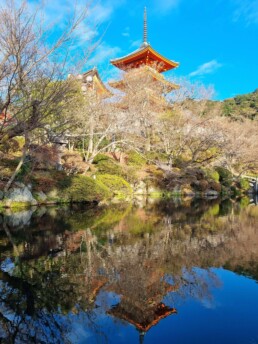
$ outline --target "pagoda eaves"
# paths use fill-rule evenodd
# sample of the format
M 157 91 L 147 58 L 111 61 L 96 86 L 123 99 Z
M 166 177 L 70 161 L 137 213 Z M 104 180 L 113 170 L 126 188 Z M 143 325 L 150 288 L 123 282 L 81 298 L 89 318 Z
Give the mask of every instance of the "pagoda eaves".
M 148 82 L 155 81 L 156 81 L 156 85 L 159 84 L 159 86 L 162 90 L 162 94 L 163 93 L 167 94 L 174 90 L 179 88 L 179 86 L 166 80 L 163 75 L 159 73 L 154 69 L 148 66 L 143 66 L 145 67 L 139 67 L 139 69 L 135 70 L 135 73 L 134 70 L 133 70 L 124 77 L 124 80 L 117 81 L 113 81 L 109 82 L 109 85 L 114 88 L 118 89 L 125 92 L 126 88 L 127 82 L 130 82 L 130 79 L 134 78 L 132 79 L 139 81 L 139 85 L 141 85 L 146 79 L 150 81 Z M 141 80 L 143 80 L 143 81 L 141 84 Z
M 72 77 L 80 81 L 81 81 L 81 88 L 83 93 L 87 93 L 91 90 L 95 92 L 99 97 L 104 98 L 108 98 L 113 96 L 113 95 L 110 90 L 106 87 L 101 78 L 96 67 L 94 67 L 94 68 L 82 74 L 76 75 L 71 75 L 68 77 Z
M 178 67 L 179 63 L 168 59 L 163 56 L 153 49 L 150 44 L 144 42 L 140 48 L 126 56 L 119 58 L 111 60 L 111 64 L 120 69 L 127 71 L 131 69 L 138 68 L 144 66 L 149 66 L 161 73 Z

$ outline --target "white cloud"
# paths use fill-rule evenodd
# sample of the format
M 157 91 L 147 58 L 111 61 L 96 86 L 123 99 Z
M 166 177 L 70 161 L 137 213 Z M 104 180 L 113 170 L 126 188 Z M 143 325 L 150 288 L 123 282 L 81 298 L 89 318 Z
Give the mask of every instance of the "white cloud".
M 130 47 L 133 48 L 139 48 L 141 46 L 142 42 L 142 40 L 138 39 L 139 40 L 131 41 L 130 43 Z
M 153 0 L 154 5 L 158 11 L 165 12 L 177 7 L 181 1 L 182 0 Z
M 110 59 L 113 59 L 118 57 L 118 55 L 121 51 L 122 50 L 118 47 L 114 46 L 109 46 L 107 43 L 103 42 L 97 47 L 92 56 L 87 62 L 87 65 L 91 67 L 100 65 L 104 66 L 103 65 L 109 66 L 109 63 Z
M 233 20 L 236 21 L 243 20 L 245 21 L 247 25 L 254 24 L 258 24 L 258 0 L 232 0 L 235 7 L 235 10 L 233 14 Z
M 210 61 L 205 63 L 201 65 L 194 71 L 189 74 L 190 77 L 195 76 L 202 76 L 207 74 L 211 74 L 215 72 L 217 70 L 222 67 L 222 64 L 220 63 L 216 60 L 212 60 Z

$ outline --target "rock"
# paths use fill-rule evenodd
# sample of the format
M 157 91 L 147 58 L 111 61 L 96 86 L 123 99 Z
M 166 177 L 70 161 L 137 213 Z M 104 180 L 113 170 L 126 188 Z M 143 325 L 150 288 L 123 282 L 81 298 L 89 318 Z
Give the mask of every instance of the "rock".
M 219 195 L 219 193 L 217 191 L 213 190 L 207 190 L 205 193 L 206 196 L 214 196 L 218 197 Z
M 180 194 L 181 192 L 181 187 L 178 185 L 176 185 L 173 189 L 173 193 L 176 194 Z
M 32 195 L 32 194 L 27 186 L 23 186 L 18 188 L 16 187 L 12 188 L 6 193 L 5 198 L 5 202 L 6 206 L 11 206 L 12 203 L 28 203 L 32 205 L 37 205 L 37 202 Z M 22 184 L 21 182 L 20 185 Z
M 8 225 L 9 226 L 14 228 L 21 227 L 23 228 L 26 225 L 30 224 L 30 222 L 33 212 L 32 210 L 26 210 L 22 211 L 13 213 L 10 212 L 9 214 L 7 213 L 6 217 L 6 221 Z
M 19 188 L 25 188 L 26 187 L 25 184 L 24 184 L 21 182 L 15 182 L 15 186 Z M 10 190 L 10 189 L 9 188 L 9 190 Z
M 143 195 L 147 194 L 147 190 L 146 185 L 143 181 L 140 181 L 134 188 L 134 193 L 137 195 Z
M 182 187 L 181 192 L 183 195 L 190 196 L 194 196 L 195 194 L 195 193 L 191 187 L 190 185 L 186 185 Z
M 35 194 L 35 198 L 39 201 L 37 202 L 44 203 L 47 199 L 47 198 L 46 194 L 41 191 L 36 193 Z
M 154 187 L 155 186 L 150 186 L 148 189 L 148 194 L 156 193 L 160 193 L 160 190 Z

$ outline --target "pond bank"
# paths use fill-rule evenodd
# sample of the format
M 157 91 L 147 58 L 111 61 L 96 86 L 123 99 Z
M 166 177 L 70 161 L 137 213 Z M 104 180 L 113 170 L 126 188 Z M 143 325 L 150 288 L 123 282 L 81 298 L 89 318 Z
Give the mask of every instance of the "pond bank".
M 85 174 L 79 174 L 67 175 L 67 171 L 47 170 L 36 170 L 27 175 L 19 177 L 19 181 L 14 183 L 7 192 L 3 193 L 4 185 L 0 183 L 0 208 L 25 208 L 40 205 L 75 203 L 82 203 L 109 204 L 123 202 L 130 202 L 139 197 L 166 198 L 180 197 L 184 198 L 229 197 L 242 197 L 248 193 L 249 185 L 248 181 L 244 180 L 235 180 L 228 170 L 222 168 L 212 169 L 207 169 L 193 168 L 183 169 L 175 168 L 165 169 L 152 164 L 132 161 L 127 163 L 127 165 L 123 165 L 104 155 L 91 165 L 91 169 Z

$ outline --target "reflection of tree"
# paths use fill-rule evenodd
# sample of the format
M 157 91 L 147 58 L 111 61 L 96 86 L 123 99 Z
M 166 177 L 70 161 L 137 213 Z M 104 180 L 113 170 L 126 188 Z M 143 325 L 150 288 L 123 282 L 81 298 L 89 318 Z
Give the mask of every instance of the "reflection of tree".
M 1 325 L 4 330 L 5 336 L 11 343 L 22 342 L 26 343 L 30 342 L 51 343 L 63 343 L 68 329 L 63 327 L 58 316 L 54 311 L 58 306 L 56 297 L 62 295 L 68 301 L 70 295 L 66 291 L 62 290 L 62 285 L 58 286 L 59 290 L 59 295 L 56 294 L 58 288 L 51 289 L 54 285 L 54 279 L 52 275 L 40 274 L 42 278 L 42 283 L 38 284 L 37 281 L 31 281 L 26 274 L 22 277 L 17 277 L 5 272 L 1 271 L 1 294 L 0 298 L 1 302 L 1 312 L 0 310 Z
M 212 300 L 211 288 L 219 284 L 210 267 L 223 266 L 239 272 L 254 275 L 257 270 L 257 238 L 258 232 L 256 208 L 251 208 L 241 211 L 238 205 L 230 204 L 230 214 L 226 215 L 217 203 L 212 202 L 210 209 L 207 203 L 186 207 L 174 203 L 156 205 L 152 208 L 125 210 L 120 209 L 102 213 L 100 209 L 88 211 L 90 216 L 96 215 L 95 220 L 86 218 L 84 223 L 85 211 L 65 210 L 46 212 L 39 217 L 34 214 L 27 230 L 23 229 L 15 231 L 8 221 L 3 222 L 9 230 L 1 233 L 2 242 L 6 245 L 7 240 L 18 247 L 19 256 L 13 259 L 14 267 L 9 271 L 3 262 L 0 277 L 1 301 L 0 310 L 0 332 L 18 342 L 26 342 L 24 338 L 29 338 L 31 342 L 54 343 L 69 341 L 69 313 L 85 313 L 84 321 L 97 333 L 102 332 L 97 323 L 95 308 L 96 298 L 100 291 L 113 292 L 119 296 L 119 302 L 112 308 L 105 306 L 107 313 L 133 324 L 143 333 L 163 318 L 175 312 L 175 306 L 179 300 L 192 298 L 203 301 Z M 117 215 L 112 222 L 110 213 Z M 76 232 L 70 223 L 76 223 Z M 70 217 L 66 221 L 65 213 Z M 101 231 L 101 222 L 105 230 Z

